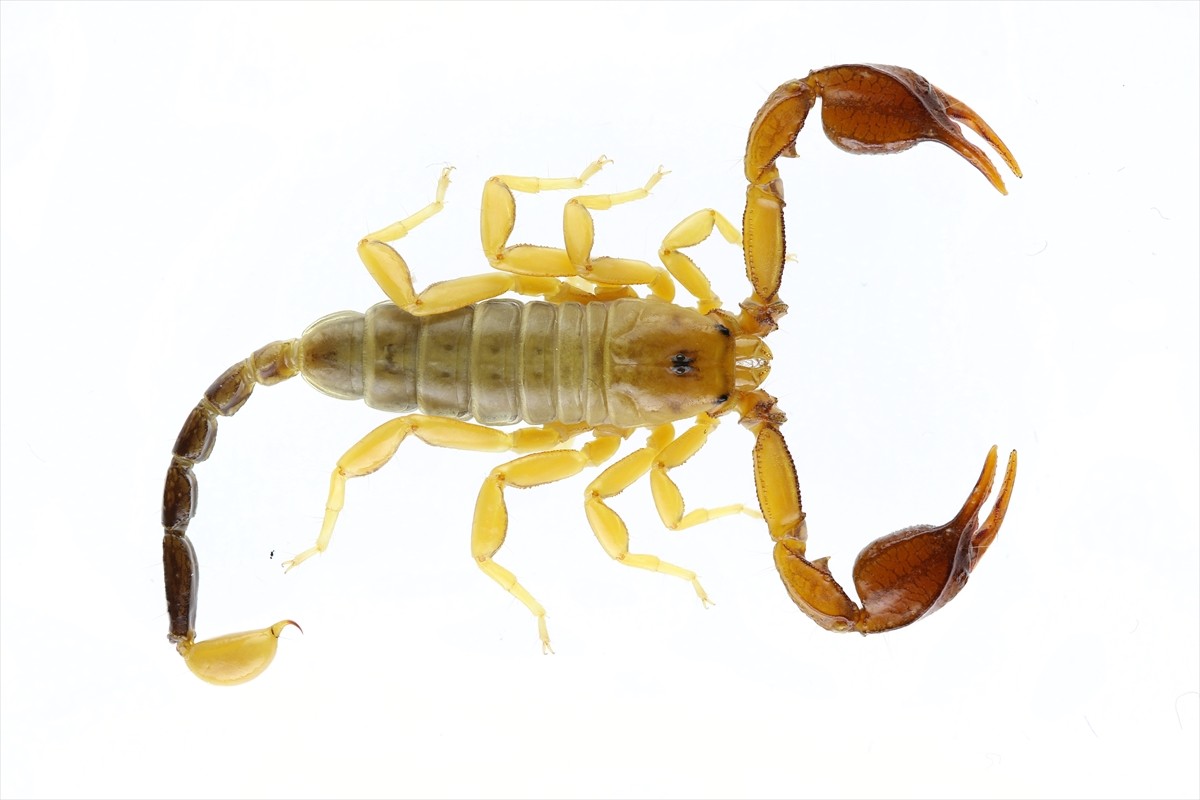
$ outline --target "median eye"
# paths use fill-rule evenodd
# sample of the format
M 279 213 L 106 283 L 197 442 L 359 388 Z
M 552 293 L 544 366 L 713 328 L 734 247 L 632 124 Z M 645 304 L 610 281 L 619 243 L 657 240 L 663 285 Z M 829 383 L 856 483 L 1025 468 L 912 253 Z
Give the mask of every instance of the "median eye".
M 679 352 L 672 356 L 670 370 L 677 375 L 686 375 L 692 371 L 692 365 L 697 361 L 686 353 Z

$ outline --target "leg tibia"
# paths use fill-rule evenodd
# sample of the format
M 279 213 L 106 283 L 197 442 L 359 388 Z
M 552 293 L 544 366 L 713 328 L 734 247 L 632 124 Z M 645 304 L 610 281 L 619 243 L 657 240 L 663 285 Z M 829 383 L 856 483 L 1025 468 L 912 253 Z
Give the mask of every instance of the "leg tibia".
M 416 298 L 410 271 L 404 259 L 390 246 L 380 241 L 365 239 L 358 244 L 358 255 L 369 273 L 389 299 L 398 306 L 409 310 Z
M 494 267 L 499 254 L 503 251 L 515 225 L 515 199 L 510 189 L 502 183 L 499 178 L 493 178 L 485 183 L 481 203 L 481 242 L 485 255 Z
M 701 314 L 705 314 L 721 306 L 721 301 L 713 291 L 708 279 L 688 255 L 664 249 L 660 251 L 660 259 L 670 274 L 687 292 L 697 299 L 697 309 Z

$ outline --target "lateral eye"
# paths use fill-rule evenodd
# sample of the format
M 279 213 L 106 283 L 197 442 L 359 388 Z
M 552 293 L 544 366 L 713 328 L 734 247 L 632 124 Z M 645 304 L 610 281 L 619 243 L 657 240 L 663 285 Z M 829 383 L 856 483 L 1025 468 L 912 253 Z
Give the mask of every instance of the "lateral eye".
M 717 397 L 716 402 L 718 405 L 723 404 L 729 400 L 729 394 L 723 394 Z

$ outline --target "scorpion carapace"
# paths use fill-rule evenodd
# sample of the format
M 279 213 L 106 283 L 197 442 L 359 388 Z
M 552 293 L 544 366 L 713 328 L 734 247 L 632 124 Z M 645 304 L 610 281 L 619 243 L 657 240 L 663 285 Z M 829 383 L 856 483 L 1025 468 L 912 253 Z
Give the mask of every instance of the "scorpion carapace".
M 341 457 L 333 470 L 322 528 L 314 545 L 283 564 L 289 569 L 327 548 L 344 498 L 346 480 L 382 468 L 409 434 L 434 446 L 521 454 L 492 470 L 478 492 L 470 548 L 478 566 L 534 614 L 544 652 L 551 650 L 543 606 L 494 558 L 507 536 L 505 490 L 555 482 L 612 460 L 623 440 L 639 429 L 648 430 L 647 444 L 605 468 L 584 490 L 584 514 L 605 552 L 620 563 L 683 578 L 708 603 L 695 573 L 646 554 L 630 553 L 628 528 L 605 501 L 647 475 L 656 507 L 667 528 L 680 529 L 738 512 L 765 519 L 784 586 L 797 605 L 823 628 L 873 633 L 902 627 L 936 610 L 956 595 L 1000 529 L 1015 482 L 1016 452 L 1010 454 L 997 500 L 980 522 L 998 468 L 993 446 L 978 481 L 959 514 L 943 526 L 914 526 L 876 540 L 861 552 L 852 571 L 861 606 L 833 580 L 825 559 L 807 559 L 807 528 L 794 465 L 780 429 L 785 417 L 762 387 L 772 356 L 764 341 L 787 309 L 778 296 L 786 254 L 779 158 L 795 156 L 794 142 L 818 97 L 827 136 L 849 152 L 890 153 L 929 139 L 946 144 L 979 169 L 1000 192 L 1006 192 L 999 173 L 985 153 L 964 138 L 955 119 L 979 134 L 1019 177 L 1019 167 L 1004 144 L 974 111 L 907 69 L 872 64 L 828 67 L 782 85 L 768 98 L 751 125 L 744 159 L 748 188 L 741 232 L 712 208 L 691 214 L 667 234 L 658 253 L 662 267 L 628 258 L 592 257 L 593 212 L 644 198 L 665 173 L 660 169 L 640 188 L 612 194 L 575 196 L 564 206 L 564 248 L 507 244 L 515 222 L 514 193 L 579 188 L 608 162 L 602 156 L 575 178 L 494 177 L 484 184 L 480 237 L 493 272 L 436 283 L 417 294 L 404 259 L 390 245 L 442 209 L 451 170 L 442 171 L 434 203 L 359 242 L 359 257 L 389 299 L 365 313 L 337 313 L 315 323 L 298 339 L 268 344 L 218 378 L 190 414 L 176 442 L 164 492 L 164 566 L 171 639 L 195 674 L 215 684 L 242 684 L 270 664 L 286 620 L 260 630 L 195 642 L 198 569 L 186 528 L 196 511 L 195 464 L 209 457 L 215 438 L 217 417 L 233 415 L 258 384 L 273 384 L 300 374 L 329 395 L 403 413 L 370 432 Z M 738 505 L 688 510 L 669 473 L 699 451 L 722 415 L 733 411 L 754 435 L 753 465 L 759 508 Z M 722 310 L 708 280 L 684 250 L 707 239 L 714 230 L 742 248 L 752 293 L 736 313 Z M 672 304 L 676 282 L 697 300 L 694 309 Z M 593 438 L 575 449 L 570 442 L 586 432 Z M 494 299 L 509 292 L 540 300 Z M 692 421 L 678 436 L 672 422 Z

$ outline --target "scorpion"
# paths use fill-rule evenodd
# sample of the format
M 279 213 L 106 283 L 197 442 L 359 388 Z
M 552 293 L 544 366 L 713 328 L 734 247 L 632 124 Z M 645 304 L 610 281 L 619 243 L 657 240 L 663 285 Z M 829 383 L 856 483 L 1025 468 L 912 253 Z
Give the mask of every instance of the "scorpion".
M 417 294 L 406 262 L 391 244 L 443 209 L 451 168 L 442 170 L 433 203 L 358 242 L 358 256 L 388 299 L 363 313 L 344 311 L 319 319 L 297 338 L 268 344 L 220 374 L 188 416 L 175 443 L 163 490 L 164 568 L 170 639 L 195 675 L 219 686 L 243 683 L 261 674 L 273 660 L 286 619 L 263 629 L 196 641 L 198 558 L 186 530 L 198 507 L 194 466 L 212 454 L 219 417 L 236 414 L 257 384 L 272 385 L 299 375 L 327 395 L 402 414 L 378 426 L 346 451 L 334 468 L 317 543 L 283 564 L 288 570 L 326 549 L 344 501 L 346 481 L 381 469 L 409 435 L 437 447 L 518 454 L 486 476 L 475 503 L 470 550 L 479 567 L 535 616 L 543 652 L 551 652 L 543 605 L 495 558 L 508 532 L 505 490 L 553 483 L 609 462 L 635 430 L 648 430 L 646 445 L 607 466 L 584 490 L 585 517 L 607 555 L 622 564 L 687 580 L 705 606 L 709 600 L 695 573 L 648 554 L 630 553 L 628 527 L 606 501 L 648 474 L 654 504 L 666 528 L 678 530 L 739 512 L 764 520 L 773 544 L 774 563 L 793 602 L 823 629 L 875 633 L 901 628 L 939 609 L 957 595 L 1000 530 L 1016 480 L 1016 451 L 1010 453 L 996 502 L 980 521 L 997 471 L 997 448 L 991 447 L 977 482 L 957 515 L 943 526 L 916 525 L 882 537 L 862 549 L 852 570 L 859 604 L 834 580 L 826 558 L 810 559 L 797 474 L 781 429 L 786 417 L 763 387 L 773 356 L 764 341 L 788 309 L 779 296 L 786 251 L 779 157 L 796 157 L 795 141 L 818 98 L 825 135 L 838 147 L 852 153 L 896 153 L 928 140 L 948 145 L 1006 195 L 1000 172 L 984 152 L 965 138 L 956 119 L 983 138 L 1019 178 L 1022 172 L 1005 144 L 976 112 L 909 69 L 860 64 L 829 67 L 783 84 L 770 95 L 750 125 L 743 166 L 748 185 L 741 231 L 712 208 L 689 215 L 664 237 L 657 266 L 631 258 L 593 257 L 593 211 L 645 198 L 664 173 L 661 168 L 640 188 L 618 193 L 575 196 L 564 205 L 564 248 L 507 243 L 515 225 L 515 194 L 580 188 L 609 161 L 602 156 L 575 177 L 549 179 L 500 175 L 485 182 L 481 205 L 481 241 L 493 272 L 437 282 Z M 752 462 L 758 504 L 689 510 L 669 472 L 695 456 L 726 413 L 734 413 L 754 437 Z M 741 248 L 752 293 L 735 312 L 723 309 L 706 276 L 684 250 L 705 241 L 714 231 Z M 673 304 L 676 282 L 696 300 L 694 308 Z M 587 433 L 591 440 L 576 448 L 572 440 Z M 673 423 L 691 421 L 678 436 Z

